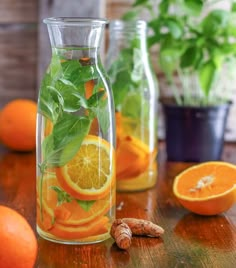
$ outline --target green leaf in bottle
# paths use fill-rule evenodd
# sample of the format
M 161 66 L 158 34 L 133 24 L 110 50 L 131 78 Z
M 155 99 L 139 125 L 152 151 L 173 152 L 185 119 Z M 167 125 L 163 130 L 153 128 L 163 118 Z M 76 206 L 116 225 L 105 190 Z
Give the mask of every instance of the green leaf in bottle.
M 59 206 L 63 204 L 64 203 L 69 203 L 73 201 L 71 200 L 75 200 L 80 207 L 87 212 L 89 211 L 92 206 L 96 201 L 94 200 L 88 201 L 76 199 L 74 198 L 66 192 L 61 189 L 60 187 L 56 186 L 49 187 L 57 193 L 57 206 Z

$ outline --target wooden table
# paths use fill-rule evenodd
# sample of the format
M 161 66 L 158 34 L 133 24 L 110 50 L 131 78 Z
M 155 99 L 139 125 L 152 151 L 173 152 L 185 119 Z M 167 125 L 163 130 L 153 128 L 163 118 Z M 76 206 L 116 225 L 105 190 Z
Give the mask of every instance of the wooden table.
M 87 268 L 126 267 L 149 268 L 156 267 L 165 268 L 184 267 L 231 268 L 236 267 L 236 205 L 222 215 L 207 217 L 195 215 L 182 208 L 172 194 L 172 182 L 176 174 L 192 164 L 182 163 L 169 163 L 165 161 L 165 157 L 163 144 L 160 144 L 161 152 L 159 156 L 159 178 L 156 187 L 148 191 L 133 193 L 117 193 L 117 217 L 134 217 L 148 219 L 161 225 L 166 231 L 161 238 L 133 237 L 131 248 L 127 251 L 119 250 L 112 239 L 94 245 L 76 246 L 60 245 L 38 238 L 39 249 L 37 262 L 35 267 L 42 268 L 72 268 L 76 267 Z M 23 214 L 35 230 L 35 153 L 25 154 L 15 153 L 2 149 L 0 160 L 0 203 L 11 207 Z M 223 159 L 236 164 L 236 145 L 231 144 L 225 146 Z

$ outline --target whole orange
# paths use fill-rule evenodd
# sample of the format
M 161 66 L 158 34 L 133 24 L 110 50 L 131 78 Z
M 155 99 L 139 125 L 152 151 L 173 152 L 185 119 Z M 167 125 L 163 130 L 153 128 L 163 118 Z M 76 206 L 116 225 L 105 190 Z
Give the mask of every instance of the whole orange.
M 0 248 L 0 268 L 33 268 L 36 260 L 37 254 L 37 241 L 34 233 L 26 219 L 16 211 L 8 207 L 4 206 L 0 206 L 0 235 L 1 239 Z
M 36 145 L 36 123 L 37 105 L 34 101 L 26 99 L 16 99 L 11 101 L 5 105 L 0 113 L 0 138 L 2 143 L 6 146 L 13 150 L 20 151 L 30 151 L 35 149 Z

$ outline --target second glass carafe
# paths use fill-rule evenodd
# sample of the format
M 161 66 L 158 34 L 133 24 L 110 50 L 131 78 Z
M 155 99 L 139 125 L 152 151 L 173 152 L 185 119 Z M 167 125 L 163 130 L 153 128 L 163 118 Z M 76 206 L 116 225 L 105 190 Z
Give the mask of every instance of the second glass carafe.
M 111 22 L 109 27 L 110 35 L 108 52 L 106 58 L 106 67 L 111 81 L 114 98 L 116 114 L 116 132 L 117 136 L 116 163 L 117 190 L 123 191 L 132 191 L 143 190 L 152 187 L 156 183 L 157 175 L 157 120 L 158 122 L 157 112 L 158 90 L 157 81 L 150 64 L 147 46 L 146 29 L 146 22 L 141 20 L 137 21 L 126 21 L 116 20 Z

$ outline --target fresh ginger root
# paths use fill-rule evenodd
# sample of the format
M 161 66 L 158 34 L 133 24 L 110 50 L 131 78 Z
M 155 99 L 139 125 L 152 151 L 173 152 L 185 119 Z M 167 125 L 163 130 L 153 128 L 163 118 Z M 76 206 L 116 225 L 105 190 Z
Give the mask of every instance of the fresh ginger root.
M 113 223 L 111 229 L 111 235 L 115 240 L 118 247 L 122 249 L 126 249 L 130 248 L 132 235 L 135 235 L 157 237 L 164 233 L 164 229 L 161 227 L 147 220 L 132 218 L 124 218 L 120 219 L 116 219 Z
M 131 244 L 131 240 L 132 234 L 130 229 L 129 226 L 120 219 L 118 219 L 113 222 L 110 233 L 111 235 L 115 240 L 119 248 L 123 249 L 127 249 L 129 248 Z
M 155 224 L 150 221 L 141 219 L 129 218 L 123 218 L 122 221 L 128 225 L 131 230 L 132 234 L 134 235 L 158 237 L 162 234 L 164 233 L 164 229 L 161 227 Z

